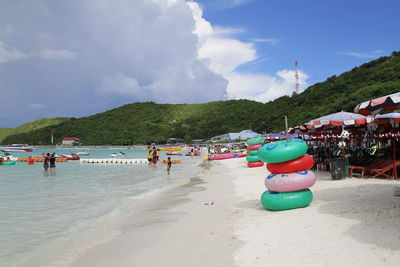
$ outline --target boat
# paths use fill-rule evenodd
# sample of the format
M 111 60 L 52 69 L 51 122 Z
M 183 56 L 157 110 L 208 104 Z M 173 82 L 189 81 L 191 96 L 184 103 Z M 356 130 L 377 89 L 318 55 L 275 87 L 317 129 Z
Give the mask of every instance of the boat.
M 117 157 L 126 156 L 126 154 L 122 152 L 118 152 L 120 153 L 113 153 L 109 156 L 112 157 Z
M 72 155 L 61 155 L 61 158 L 68 158 L 70 160 L 78 160 L 81 158 L 75 153 L 70 154 Z
M 14 144 L 10 146 L 2 146 L 0 147 L 0 151 L 7 152 L 32 152 L 33 148 L 32 147 L 25 144 Z
M 80 156 L 85 155 L 90 155 L 88 152 L 85 151 L 74 153 Z

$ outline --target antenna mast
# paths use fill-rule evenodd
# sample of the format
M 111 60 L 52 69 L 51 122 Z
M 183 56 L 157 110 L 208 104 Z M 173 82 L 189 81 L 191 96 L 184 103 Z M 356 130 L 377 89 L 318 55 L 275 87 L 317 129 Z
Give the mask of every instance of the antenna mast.
M 294 94 L 298 94 L 299 92 L 299 79 L 298 66 L 298 62 L 296 59 L 294 63 L 295 67 L 295 85 Z

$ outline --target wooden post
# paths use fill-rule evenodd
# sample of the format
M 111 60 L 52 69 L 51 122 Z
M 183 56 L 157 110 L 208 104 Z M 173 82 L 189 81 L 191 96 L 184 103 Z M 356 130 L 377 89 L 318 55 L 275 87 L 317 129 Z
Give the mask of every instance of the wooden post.
M 288 133 L 288 122 L 286 114 L 284 117 L 285 119 L 285 127 L 286 141 L 289 142 Z

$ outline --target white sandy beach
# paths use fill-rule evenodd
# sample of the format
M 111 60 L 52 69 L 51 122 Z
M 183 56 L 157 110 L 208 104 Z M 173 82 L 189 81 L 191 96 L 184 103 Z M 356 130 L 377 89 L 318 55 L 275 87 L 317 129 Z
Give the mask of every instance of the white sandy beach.
M 273 212 L 264 210 L 259 201 L 261 194 L 265 190 L 264 179 L 267 174 L 266 168 L 247 168 L 245 158 L 210 163 L 211 168 L 205 171 L 202 176 L 194 179 L 188 184 L 173 190 L 161 200 L 156 198 L 146 204 L 147 211 L 138 214 L 119 226 L 122 234 L 108 242 L 90 249 L 74 262 L 72 266 L 277 266 L 400 266 L 400 197 L 394 196 L 394 186 L 400 186 L 400 181 L 359 179 L 355 178 L 331 181 L 329 173 L 318 173 L 318 181 L 312 188 L 314 200 L 309 207 L 287 211 Z

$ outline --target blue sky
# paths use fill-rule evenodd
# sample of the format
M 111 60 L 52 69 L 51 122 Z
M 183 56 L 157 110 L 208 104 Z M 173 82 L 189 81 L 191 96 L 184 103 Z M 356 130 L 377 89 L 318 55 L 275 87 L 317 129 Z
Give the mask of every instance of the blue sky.
M 257 0 L 239 1 L 199 0 L 204 9 L 204 17 L 216 25 L 231 27 L 243 28 L 247 31 L 237 35 L 241 40 L 250 41 L 255 38 L 271 40 L 271 42 L 257 43 L 256 47 L 261 61 L 257 64 L 245 64 L 239 68 L 243 71 L 252 72 L 256 71 L 272 73 L 285 68 L 293 68 L 293 61 L 298 59 L 300 69 L 304 71 L 310 76 L 309 84 L 325 80 L 326 78 L 349 70 L 354 67 L 379 57 L 388 55 L 393 51 L 398 51 L 400 42 L 400 20 L 398 13 L 400 6 L 400 1 L 392 0 L 379 1 L 363 0 L 347 0 L 325 1 L 303 0 L 289 0 L 283 1 Z
M 0 7 L 0 128 L 17 126 L 35 119 L 46 117 L 78 117 L 91 115 L 134 102 L 151 101 L 159 103 L 202 103 L 211 101 L 231 99 L 250 99 L 266 103 L 283 95 L 291 95 L 295 85 L 294 61 L 299 60 L 300 91 L 333 75 L 338 75 L 366 62 L 399 50 L 400 20 L 397 13 L 400 8 L 398 1 L 323 1 L 299 0 L 295 1 L 241 0 L 201 0 L 195 1 L 173 0 L 90 0 L 80 1 L 58 0 L 36 0 L 24 1 L 2 0 Z

